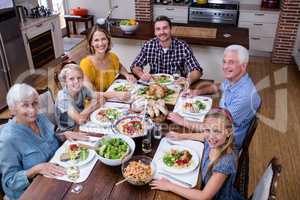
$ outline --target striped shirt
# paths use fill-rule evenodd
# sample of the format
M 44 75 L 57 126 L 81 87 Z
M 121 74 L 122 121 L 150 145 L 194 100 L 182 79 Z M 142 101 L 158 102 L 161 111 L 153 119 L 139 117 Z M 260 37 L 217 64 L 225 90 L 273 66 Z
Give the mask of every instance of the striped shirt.
M 171 48 L 164 50 L 160 44 L 159 39 L 156 37 L 145 43 L 140 52 L 136 58 L 131 66 L 131 70 L 135 65 L 142 68 L 149 63 L 150 67 L 150 74 L 164 73 L 169 74 L 179 73 L 183 76 L 185 76 L 190 72 L 194 70 L 198 70 L 198 71 L 202 72 L 200 65 L 194 56 L 192 51 L 190 47 L 186 43 L 175 38 L 172 38 Z
M 238 150 L 240 150 L 247 134 L 247 131 L 257 111 L 257 110 L 261 103 L 261 99 L 257 92 L 257 91 L 251 79 L 248 74 L 245 74 L 239 81 L 231 85 L 229 80 L 224 80 L 221 85 L 222 95 L 221 99 L 218 106 L 228 109 L 231 114 L 233 118 L 234 124 L 234 129 L 235 143 Z

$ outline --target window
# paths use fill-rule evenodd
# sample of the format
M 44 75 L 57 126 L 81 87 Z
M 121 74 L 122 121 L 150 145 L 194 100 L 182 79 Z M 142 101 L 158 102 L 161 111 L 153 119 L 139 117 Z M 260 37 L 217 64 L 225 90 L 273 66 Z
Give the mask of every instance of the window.
M 38 0 L 39 5 L 42 5 L 53 10 L 54 13 L 59 13 L 60 21 L 61 28 L 62 28 L 66 27 L 64 17 L 65 12 L 66 14 L 67 2 L 69 0 Z

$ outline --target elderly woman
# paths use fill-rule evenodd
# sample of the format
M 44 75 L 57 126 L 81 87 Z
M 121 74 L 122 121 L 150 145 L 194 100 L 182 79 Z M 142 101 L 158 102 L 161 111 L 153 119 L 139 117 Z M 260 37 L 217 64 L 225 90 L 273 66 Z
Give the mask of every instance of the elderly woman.
M 59 142 L 54 132 L 54 125 L 48 120 L 46 116 L 42 114 L 38 114 L 38 100 L 39 96 L 35 89 L 28 85 L 24 84 L 15 84 L 9 91 L 7 95 L 7 102 L 10 112 L 15 116 L 3 128 L 0 135 L 0 172 L 2 175 L 2 187 L 7 197 L 11 200 L 18 199 L 24 190 L 29 186 L 30 182 L 36 175 L 40 174 L 52 177 L 57 176 L 61 176 L 65 174 L 65 169 L 48 162 L 58 148 L 59 146 Z M 70 138 L 70 135 L 75 135 L 72 133 L 66 132 L 61 134 L 62 137 Z

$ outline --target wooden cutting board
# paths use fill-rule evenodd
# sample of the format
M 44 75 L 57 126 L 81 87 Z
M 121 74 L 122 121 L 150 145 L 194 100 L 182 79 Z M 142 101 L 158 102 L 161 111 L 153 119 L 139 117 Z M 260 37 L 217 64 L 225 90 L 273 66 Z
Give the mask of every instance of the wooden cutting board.
M 172 29 L 172 34 L 173 36 L 182 37 L 202 38 L 216 38 L 217 29 L 216 28 L 212 28 L 194 27 L 174 26 L 173 26 Z

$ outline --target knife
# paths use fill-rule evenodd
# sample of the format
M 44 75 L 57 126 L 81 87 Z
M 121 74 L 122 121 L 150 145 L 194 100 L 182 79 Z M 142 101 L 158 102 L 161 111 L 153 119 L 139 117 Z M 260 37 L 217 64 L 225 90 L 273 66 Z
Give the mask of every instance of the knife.
M 158 173 L 168 178 L 178 182 L 189 187 L 190 188 L 194 187 L 192 185 L 192 184 L 185 182 L 181 180 L 180 179 L 173 176 L 164 172 L 160 171 Z

